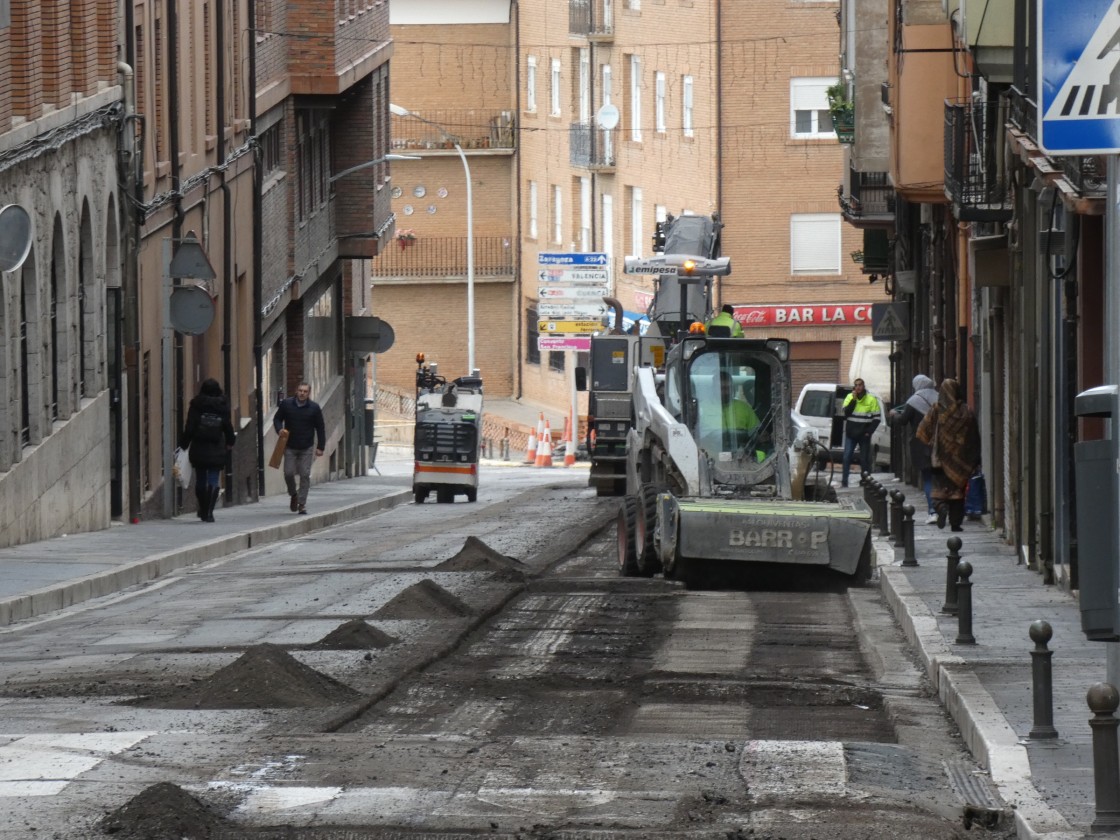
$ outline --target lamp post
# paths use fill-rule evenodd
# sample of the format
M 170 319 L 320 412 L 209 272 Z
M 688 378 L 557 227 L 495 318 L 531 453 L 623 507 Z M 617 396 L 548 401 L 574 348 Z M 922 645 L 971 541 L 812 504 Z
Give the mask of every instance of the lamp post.
M 385 162 L 401 160 L 416 160 L 421 159 L 421 156 L 413 155 L 387 154 L 385 156 L 350 167 L 339 172 L 329 178 L 329 183 L 335 183 L 337 180 L 361 170 L 367 169 Z
M 389 108 L 392 114 L 403 117 L 411 117 L 436 128 L 446 140 L 452 143 L 459 156 L 464 168 L 466 183 L 467 227 L 467 346 L 468 353 L 467 364 L 467 375 L 473 375 L 475 370 L 474 268 L 473 204 L 471 175 L 467 158 L 457 138 L 449 133 L 443 126 L 395 104 L 390 104 Z

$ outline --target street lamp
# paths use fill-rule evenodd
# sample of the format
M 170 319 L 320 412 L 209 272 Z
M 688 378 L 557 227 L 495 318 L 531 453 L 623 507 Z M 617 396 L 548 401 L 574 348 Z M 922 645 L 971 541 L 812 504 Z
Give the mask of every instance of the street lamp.
M 474 291 L 474 252 L 472 184 L 470 170 L 466 156 L 456 136 L 449 133 L 444 127 L 401 106 L 391 103 L 389 107 L 391 114 L 402 117 L 412 117 L 437 129 L 447 141 L 452 143 L 460 158 L 464 168 L 466 183 L 467 225 L 467 320 L 468 324 L 467 339 L 468 356 L 467 361 L 467 374 L 473 375 L 475 368 Z
M 363 170 L 389 161 L 406 160 L 417 160 L 422 158 L 420 156 L 414 155 L 386 154 L 385 156 L 350 167 L 337 173 L 329 178 L 329 183 L 334 183 L 338 180 L 355 172 Z

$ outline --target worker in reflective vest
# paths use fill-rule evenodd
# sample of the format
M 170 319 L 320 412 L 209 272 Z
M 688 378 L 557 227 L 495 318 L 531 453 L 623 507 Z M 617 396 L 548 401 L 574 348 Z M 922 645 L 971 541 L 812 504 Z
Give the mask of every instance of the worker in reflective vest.
M 729 304 L 725 304 L 717 315 L 710 320 L 707 325 L 708 333 L 711 334 L 711 327 L 726 327 L 729 331 L 730 337 L 737 338 L 742 338 L 744 334 L 743 330 L 738 321 L 733 318 L 734 308 Z
M 863 379 L 856 379 L 852 391 L 843 401 L 843 413 L 846 418 L 845 424 L 844 447 L 841 485 L 847 488 L 851 463 L 857 446 L 860 450 L 859 463 L 863 474 L 870 474 L 872 461 L 871 450 L 871 437 L 881 421 L 881 411 L 879 401 L 874 395 L 867 393 Z

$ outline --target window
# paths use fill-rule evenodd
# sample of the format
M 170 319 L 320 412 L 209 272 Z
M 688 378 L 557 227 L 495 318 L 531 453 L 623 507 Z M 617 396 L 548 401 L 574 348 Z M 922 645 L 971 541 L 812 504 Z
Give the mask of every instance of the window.
M 538 239 L 538 186 L 536 181 L 530 181 L 528 192 L 528 210 L 529 214 L 528 231 L 529 238 Z
M 665 105 L 666 89 L 666 78 L 664 72 L 658 71 L 655 75 L 655 129 L 657 133 L 664 134 L 666 131 L 666 109 Z
M 537 108 L 536 92 L 537 84 L 537 60 L 536 56 L 529 55 L 527 59 L 526 84 L 526 111 L 531 112 L 536 112 Z
M 827 88 L 836 82 L 835 78 L 818 77 L 814 78 L 791 78 L 790 96 L 791 106 L 791 136 L 798 138 L 811 138 L 815 137 L 830 138 L 835 137 L 829 113 L 827 94 Z
M 638 257 L 642 256 L 642 244 L 644 239 L 642 213 L 642 189 L 637 187 L 631 187 L 631 240 L 630 255 Z
M 562 193 L 560 186 L 556 185 L 552 187 L 553 195 L 553 217 L 552 221 L 553 225 L 552 243 L 556 244 L 562 244 L 563 240 L 563 222 L 562 214 L 563 210 Z
M 633 54 L 630 58 L 630 115 L 631 141 L 641 142 L 641 99 L 640 95 L 641 85 L 641 59 Z
M 791 214 L 791 274 L 798 275 L 823 274 L 840 275 L 841 245 L 841 215 L 832 213 Z
M 541 358 L 538 340 L 539 336 L 538 310 L 530 308 L 526 310 L 526 362 L 532 364 L 540 364 Z
M 682 133 L 684 137 L 694 137 L 693 119 L 693 77 L 690 75 L 685 75 L 682 79 Z
M 282 169 L 283 165 L 281 122 L 263 131 L 260 136 L 263 171 L 265 179 Z
M 552 59 L 551 65 L 550 86 L 550 114 L 553 116 L 560 116 L 561 112 L 561 98 L 560 94 L 561 72 L 561 63 L 559 59 Z

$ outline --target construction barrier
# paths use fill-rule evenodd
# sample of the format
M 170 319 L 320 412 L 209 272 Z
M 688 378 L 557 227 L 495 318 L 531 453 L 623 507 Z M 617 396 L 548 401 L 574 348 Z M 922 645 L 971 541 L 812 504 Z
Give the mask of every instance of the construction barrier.
M 552 441 L 549 421 L 545 420 L 544 431 L 538 443 L 535 467 L 553 467 L 552 454 Z

